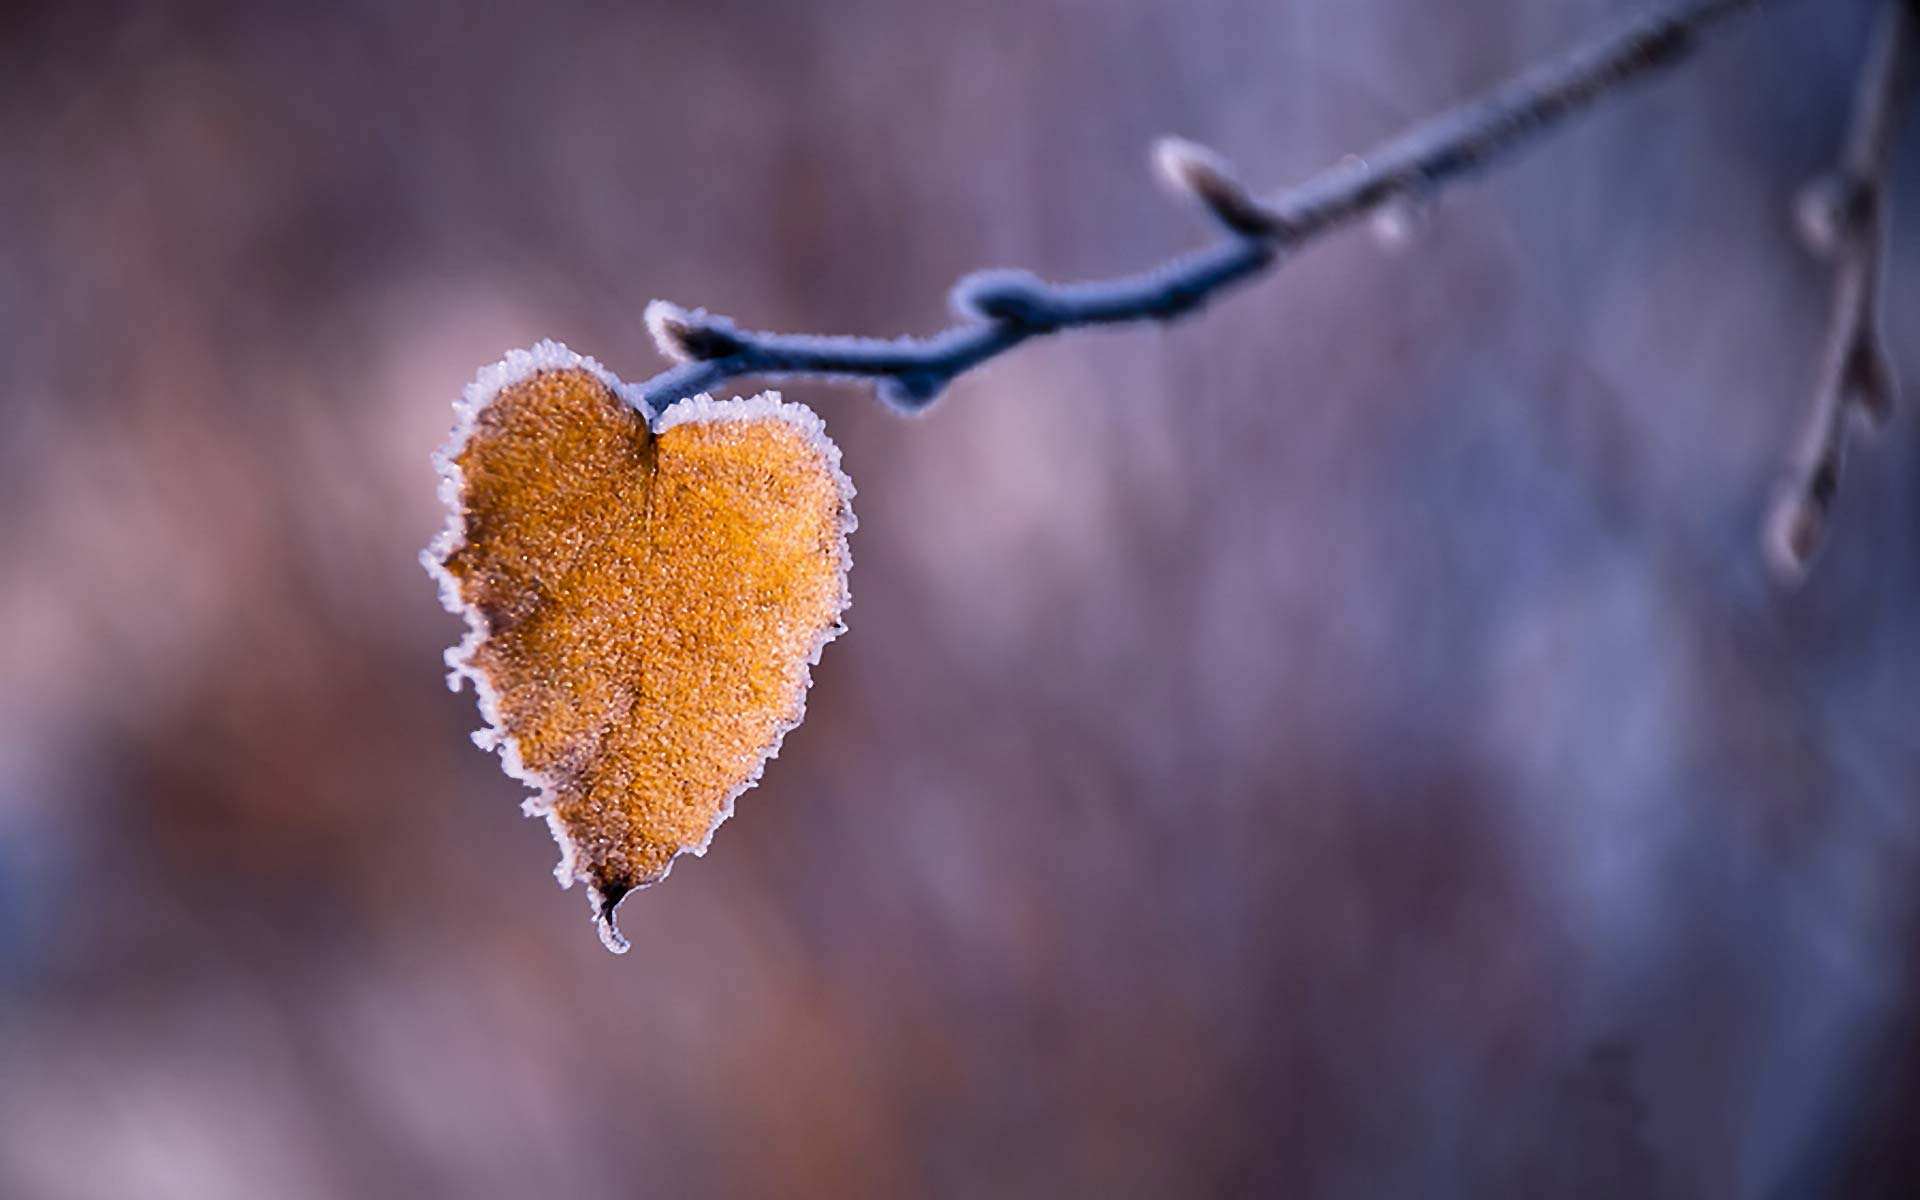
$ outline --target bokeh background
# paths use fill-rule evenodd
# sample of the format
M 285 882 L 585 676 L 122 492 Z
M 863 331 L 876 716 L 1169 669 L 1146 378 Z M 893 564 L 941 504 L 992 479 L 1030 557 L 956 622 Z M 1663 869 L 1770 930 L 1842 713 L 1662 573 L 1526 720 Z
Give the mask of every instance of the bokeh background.
M 1767 584 L 1754 531 L 1812 386 L 1831 289 L 1789 233 L 1790 196 L 1835 156 L 1871 13 L 1865 1 L 1780 3 L 1488 179 L 1453 191 L 1404 252 L 1343 234 L 1191 322 L 1038 343 L 962 381 L 930 416 L 905 421 L 848 387 L 788 387 L 825 415 L 860 489 L 850 630 L 818 669 L 809 718 L 702 859 L 622 910 L 634 953 L 608 956 L 515 785 L 469 743 L 473 699 L 444 690 L 439 652 L 458 635 L 415 556 L 441 522 L 429 460 L 464 382 L 507 349 L 553 335 L 637 380 L 660 368 L 639 317 L 650 297 L 706 306 L 757 327 L 889 333 L 939 328 L 951 279 L 990 264 L 1073 278 L 1137 267 L 1210 236 L 1144 169 L 1151 138 L 1177 132 L 1216 145 L 1262 186 L 1298 178 L 1634 9 L 1637 0 L 1067 0 L 446 4 L 7 4 L 0 31 L 0 1196 L 42 1198 L 689 1196 L 1857 1196 L 1917 1194 L 1920 1102 L 1920 425 L 1910 408 L 1851 464 L 1831 551 L 1798 594 Z M 1898 176 L 1888 332 L 1903 374 L 1920 379 L 1920 152 Z

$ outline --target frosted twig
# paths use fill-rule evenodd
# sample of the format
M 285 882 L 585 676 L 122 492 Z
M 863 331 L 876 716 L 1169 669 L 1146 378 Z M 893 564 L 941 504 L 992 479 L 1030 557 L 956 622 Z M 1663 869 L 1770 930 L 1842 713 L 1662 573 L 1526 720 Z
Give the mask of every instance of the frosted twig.
M 882 401 L 909 412 L 926 407 L 956 376 L 1037 336 L 1084 326 L 1171 319 L 1198 309 L 1216 293 L 1258 274 L 1312 239 L 1366 215 L 1401 213 L 1424 203 L 1438 188 L 1489 164 L 1628 82 L 1679 61 L 1711 26 L 1763 0 L 1688 0 L 1630 21 L 1565 56 L 1528 70 L 1501 87 L 1413 127 L 1363 156 L 1352 157 L 1268 201 L 1249 195 L 1219 158 L 1193 144 L 1169 139 L 1155 148 L 1159 169 L 1170 182 L 1200 202 L 1229 236 L 1225 241 L 1136 275 L 1072 284 L 1049 284 L 1024 271 L 990 271 L 964 277 L 950 297 L 963 322 L 930 337 L 893 340 L 748 331 L 725 318 L 659 301 L 649 304 L 646 321 L 662 351 L 680 364 L 644 382 L 636 390 L 653 412 L 739 376 L 871 378 Z
M 1832 318 L 1813 403 L 1764 528 L 1768 560 L 1779 580 L 1791 584 L 1803 579 L 1824 538 L 1840 483 L 1851 417 L 1856 411 L 1876 426 L 1889 417 L 1896 393 L 1895 375 L 1879 329 L 1879 311 L 1886 252 L 1888 173 L 1912 79 L 1917 30 L 1914 0 L 1884 0 L 1860 81 L 1841 166 L 1809 186 L 1800 196 L 1796 215 L 1809 247 L 1836 263 Z

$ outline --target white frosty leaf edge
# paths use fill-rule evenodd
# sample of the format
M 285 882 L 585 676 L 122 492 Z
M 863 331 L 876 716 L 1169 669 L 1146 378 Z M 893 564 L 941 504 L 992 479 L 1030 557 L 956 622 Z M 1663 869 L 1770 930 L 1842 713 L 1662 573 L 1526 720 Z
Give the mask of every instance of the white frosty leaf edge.
M 480 370 L 453 405 L 456 420 L 448 441 L 432 457 L 439 476 L 438 494 L 448 513 L 444 527 L 421 553 L 420 561 L 437 583 L 443 608 L 465 620 L 467 630 L 461 642 L 444 652 L 449 690 L 458 691 L 463 679 L 472 683 L 485 726 L 471 736 L 477 746 L 498 752 L 505 774 L 540 793 L 522 803 L 526 816 L 543 816 L 562 855 L 554 874 L 563 889 L 583 881 L 602 943 L 613 953 L 624 954 L 630 946 L 616 925 L 614 910 L 622 897 L 607 898 L 577 867 L 579 855 L 554 809 L 558 781 L 528 767 L 502 719 L 499 694 L 472 659 L 491 633 L 484 615 L 460 596 L 459 582 L 446 567 L 447 559 L 465 545 L 465 482 L 457 461 L 477 426 L 478 417 L 503 390 L 544 370 L 579 368 L 590 372 L 647 420 L 656 436 L 682 424 L 779 419 L 797 428 L 827 465 L 841 494 L 837 551 L 840 594 L 835 620 L 816 635 L 794 696 L 791 719 L 780 721 L 747 778 L 729 793 L 698 846 L 677 851 L 657 879 L 635 891 L 665 880 L 680 854 L 704 855 L 720 825 L 733 815 L 738 796 L 759 783 L 767 762 L 778 755 L 786 735 L 804 721 L 806 696 L 825 645 L 845 631 L 844 614 L 851 604 L 848 580 L 852 560 L 847 538 L 859 524 L 851 506 L 856 490 L 843 468 L 841 452 L 826 432 L 823 419 L 803 404 L 782 402 L 778 391 L 718 402 L 705 393 L 676 403 L 656 418 L 634 385 L 625 384 L 593 358 L 579 355 L 558 342 L 543 340 L 529 349 L 510 351 L 501 361 Z

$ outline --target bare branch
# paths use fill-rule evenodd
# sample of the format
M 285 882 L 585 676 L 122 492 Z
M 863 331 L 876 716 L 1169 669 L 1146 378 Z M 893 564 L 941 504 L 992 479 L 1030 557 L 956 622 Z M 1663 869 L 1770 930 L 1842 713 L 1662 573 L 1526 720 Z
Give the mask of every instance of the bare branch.
M 1894 372 L 1878 328 L 1888 229 L 1887 178 L 1913 75 L 1917 26 L 1914 0 L 1884 0 L 1862 74 L 1846 148 L 1839 169 L 1808 186 L 1798 201 L 1796 215 L 1809 248 L 1836 263 L 1833 313 L 1812 406 L 1763 531 L 1768 559 L 1779 581 L 1791 584 L 1803 579 L 1822 544 L 1840 484 L 1851 417 L 1856 413 L 1875 426 L 1889 418 L 1897 389 Z
M 1272 233 L 1290 246 L 1403 197 L 1421 199 L 1445 184 L 1487 166 L 1493 159 L 1542 133 L 1626 83 L 1682 59 L 1713 24 L 1756 5 L 1758 0 L 1698 0 L 1634 20 L 1557 60 L 1533 67 L 1481 98 L 1429 119 L 1367 154 L 1353 157 L 1277 198 L 1269 207 Z
M 1273 266 L 1285 253 L 1358 218 L 1385 211 L 1384 232 L 1393 234 L 1440 186 L 1484 167 L 1628 82 L 1679 61 L 1709 28 L 1763 0 L 1690 0 L 1634 20 L 1557 60 L 1535 67 L 1487 95 L 1420 124 L 1363 156 L 1353 157 L 1267 202 L 1251 197 L 1219 157 L 1190 143 L 1167 140 L 1155 149 L 1162 175 L 1198 201 L 1229 235 L 1228 240 L 1135 275 L 1075 284 L 1049 284 L 1024 271 L 994 271 L 966 277 L 952 291 L 952 305 L 967 322 L 926 338 L 879 339 L 747 331 L 727 319 L 657 301 L 648 307 L 647 319 L 663 353 L 681 363 L 641 384 L 639 395 L 654 412 L 740 376 L 872 379 L 882 401 L 908 412 L 926 407 L 956 376 L 1032 338 L 1082 326 L 1171 319 L 1196 310 L 1216 294 Z

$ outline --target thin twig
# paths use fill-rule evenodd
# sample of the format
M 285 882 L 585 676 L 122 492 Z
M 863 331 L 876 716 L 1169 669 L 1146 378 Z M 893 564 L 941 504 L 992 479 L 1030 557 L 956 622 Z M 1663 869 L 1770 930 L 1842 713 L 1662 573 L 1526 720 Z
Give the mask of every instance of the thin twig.
M 1888 174 L 1913 75 L 1917 28 L 1914 0 L 1883 0 L 1858 90 L 1844 156 L 1838 170 L 1812 184 L 1801 196 L 1797 215 L 1810 248 L 1836 262 L 1833 310 L 1814 400 L 1764 530 L 1769 563 L 1783 584 L 1802 581 L 1824 540 L 1839 487 L 1852 414 L 1857 412 L 1875 426 L 1889 418 L 1896 394 L 1895 374 L 1879 331 L 1879 311 L 1888 235 Z
M 1217 293 L 1274 265 L 1285 253 L 1363 216 L 1419 205 L 1441 186 L 1489 164 L 1626 83 L 1682 59 L 1711 26 L 1763 0 L 1690 0 L 1629 22 L 1562 58 L 1534 68 L 1486 95 L 1418 125 L 1366 155 L 1349 159 L 1267 202 L 1252 198 L 1217 157 L 1189 143 L 1166 140 L 1156 150 L 1165 177 L 1199 201 L 1230 236 L 1228 240 L 1139 274 L 1085 283 L 1049 284 L 1024 271 L 991 271 L 965 277 L 953 288 L 952 305 L 966 321 L 930 337 L 892 340 L 747 331 L 724 318 L 657 300 L 648 306 L 646 321 L 663 353 L 681 363 L 639 385 L 639 395 L 654 412 L 738 376 L 871 378 L 884 402 L 909 412 L 926 407 L 960 374 L 1034 337 L 1082 326 L 1171 319 L 1196 310 Z

